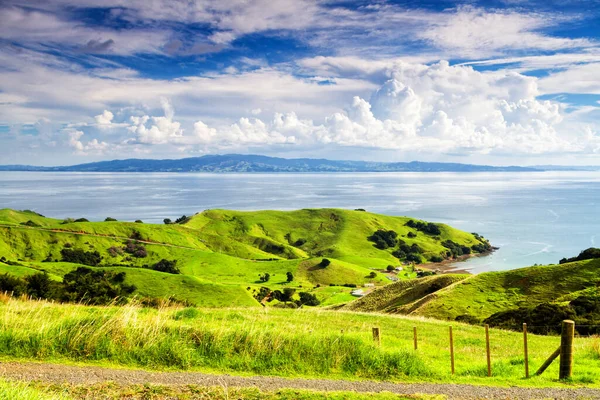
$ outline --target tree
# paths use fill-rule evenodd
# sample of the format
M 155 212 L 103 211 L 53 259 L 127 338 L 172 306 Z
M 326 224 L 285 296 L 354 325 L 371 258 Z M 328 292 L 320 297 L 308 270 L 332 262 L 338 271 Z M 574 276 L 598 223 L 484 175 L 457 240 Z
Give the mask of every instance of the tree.
M 32 275 L 26 276 L 24 279 L 28 288 L 26 290 L 28 295 L 34 298 L 41 299 L 51 298 L 50 294 L 53 284 L 47 273 L 37 273 Z
M 164 224 L 172 224 L 172 220 L 168 218 L 166 218 L 163 220 Z
M 292 288 L 284 288 L 282 294 L 281 301 L 287 302 L 292 300 L 293 295 L 295 294 L 296 290 Z
M 125 284 L 125 273 L 121 272 L 117 273 L 105 270 L 95 270 L 85 267 L 80 267 L 75 270 L 70 272 L 63 277 L 63 287 L 62 300 L 73 302 L 85 302 L 95 305 L 102 305 L 109 304 L 119 299 L 122 302 L 124 298 L 136 290 L 136 286 Z
M 270 279 L 270 274 L 268 273 L 263 274 L 265 275 L 260 275 L 260 280 L 263 282 L 268 282 Z
M 100 255 L 97 251 L 92 252 L 88 252 L 80 249 L 75 249 L 63 248 L 61 251 L 62 261 L 66 262 L 82 264 L 92 266 L 98 265 L 102 261 L 102 257 Z
M 320 302 L 315 295 L 310 293 L 304 292 L 300 292 L 299 295 L 300 299 L 299 301 L 301 305 L 313 306 L 317 306 L 321 303 Z
M 377 275 L 373 270 L 368 276 L 368 278 L 372 279 L 377 277 Z
M 287 272 L 286 274 L 287 278 L 287 282 L 289 283 L 293 281 L 294 277 L 292 273 L 293 272 Z
M 105 220 L 105 222 L 115 222 L 118 220 L 116 219 L 111 217 L 107 217 Z
M 319 265 L 323 268 L 325 268 L 331 264 L 331 261 L 328 259 L 324 258 L 324 260 L 323 258 Z
M 395 269 L 394 266 L 390 265 L 388 265 L 386 269 L 389 273 L 390 272 L 394 270 Z
M 137 223 L 142 224 L 143 222 L 143 221 L 138 219 L 138 220 L 135 221 L 135 223 Z

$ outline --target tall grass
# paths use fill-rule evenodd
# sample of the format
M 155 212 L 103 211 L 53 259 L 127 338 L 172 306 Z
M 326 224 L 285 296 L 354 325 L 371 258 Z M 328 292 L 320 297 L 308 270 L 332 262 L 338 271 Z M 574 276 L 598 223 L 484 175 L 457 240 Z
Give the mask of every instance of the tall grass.
M 49 393 L 45 391 L 41 391 L 34 388 L 25 383 L 13 381 L 0 380 L 0 399 L 7 400 L 68 400 L 72 398 L 65 395 Z
M 224 322 L 216 324 L 209 318 L 195 320 L 193 325 L 177 322 L 180 314 L 167 307 L 158 311 L 144 310 L 134 306 L 100 308 L 79 306 L 55 305 L 43 302 L 28 302 L 9 300 L 2 308 L 2 318 L 0 322 L 0 354 L 11 357 L 40 359 L 55 358 L 67 358 L 78 361 L 106 361 L 135 366 L 183 369 L 202 367 L 267 374 L 306 374 L 325 375 L 333 373 L 362 377 L 382 379 L 405 376 L 434 376 L 417 355 L 409 351 L 384 351 L 354 335 L 318 333 L 306 331 L 291 331 L 285 329 L 269 329 L 252 322 L 229 326 Z

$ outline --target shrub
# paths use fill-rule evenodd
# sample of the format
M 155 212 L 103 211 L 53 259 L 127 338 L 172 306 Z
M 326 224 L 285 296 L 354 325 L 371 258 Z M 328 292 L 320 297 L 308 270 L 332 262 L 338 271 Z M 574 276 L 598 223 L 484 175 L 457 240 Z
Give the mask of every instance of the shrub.
M 437 225 L 433 223 L 429 223 L 421 221 L 416 222 L 412 220 L 409 220 L 405 225 L 431 235 L 440 235 L 441 231 Z
M 436 255 L 435 255 L 430 258 L 430 260 L 431 262 L 438 263 L 442 262 L 444 259 L 443 257 Z
M 397 244 L 397 234 L 395 231 L 391 230 L 388 231 L 380 229 L 367 238 L 368 240 L 374 242 L 376 247 L 383 250 L 389 247 L 395 247 Z
M 417 234 L 413 232 L 409 232 L 407 235 L 408 238 L 416 238 L 417 236 Z
M 377 274 L 373 271 L 369 273 L 368 278 L 372 279 L 377 277 Z
M 103 221 L 108 222 L 115 222 L 118 220 L 111 217 L 108 217 Z
M 324 258 L 319 264 L 320 267 L 325 268 L 331 264 L 331 261 L 328 259 Z
M 260 281 L 264 282 L 268 282 L 269 281 L 271 276 L 270 275 L 269 273 L 265 273 L 264 275 L 259 275 L 260 279 Z
M 171 260 L 161 259 L 160 261 L 154 264 L 149 268 L 156 271 L 163 272 L 173 274 L 180 274 L 181 272 L 177 266 L 177 260 Z
M 386 270 L 390 272 L 393 271 L 394 271 L 395 267 L 392 265 L 388 265 L 386 268 Z
M 141 220 L 135 220 L 135 224 L 136 223 L 142 224 L 144 222 Z
M 41 225 L 31 220 L 29 220 L 27 221 L 20 224 L 20 225 L 32 227 L 40 227 Z
M 191 220 L 191 217 L 186 217 L 188 216 L 184 215 L 183 216 L 176 219 L 174 223 L 177 224 L 184 224 Z
M 125 252 L 132 255 L 137 258 L 143 258 L 147 257 L 147 251 L 145 247 L 141 244 L 135 242 L 131 240 L 128 240 L 123 250 Z
M 406 261 L 413 262 L 417 264 L 419 264 L 422 262 L 421 257 L 417 254 L 413 253 L 409 253 L 406 257 Z
M 133 240 L 140 241 L 144 240 L 144 239 L 141 233 L 138 231 L 134 229 L 130 235 L 129 238 Z
M 293 276 L 292 272 L 287 272 L 286 275 L 287 281 L 288 283 L 293 281 L 294 280 L 294 276 Z
M 90 221 L 85 218 L 77 218 L 79 219 L 76 219 L 73 221 L 79 223 L 84 222 L 88 222 Z
M 300 238 L 294 242 L 292 246 L 299 247 L 303 245 L 307 242 L 307 240 L 302 238 Z
M 163 220 L 164 224 L 171 224 L 173 223 L 171 219 L 167 218 L 166 218 Z

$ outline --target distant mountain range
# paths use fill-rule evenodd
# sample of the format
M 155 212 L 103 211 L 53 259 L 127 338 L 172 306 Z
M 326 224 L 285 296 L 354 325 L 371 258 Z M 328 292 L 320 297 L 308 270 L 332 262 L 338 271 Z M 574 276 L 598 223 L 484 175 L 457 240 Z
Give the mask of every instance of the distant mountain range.
M 22 165 L 10 165 L 0 166 L 0 171 L 35 171 L 58 172 L 278 172 L 282 173 L 289 172 L 520 172 L 550 170 L 558 170 L 550 166 L 538 167 L 529 167 L 507 166 L 502 167 L 453 163 L 423 162 L 414 161 L 410 162 L 386 162 L 346 161 L 302 158 L 296 159 L 290 159 L 253 155 L 227 154 L 229 155 L 209 155 L 191 158 L 158 160 L 154 159 L 131 159 L 96 162 L 69 166 L 46 167 Z M 571 167 L 560 167 L 561 171 Z

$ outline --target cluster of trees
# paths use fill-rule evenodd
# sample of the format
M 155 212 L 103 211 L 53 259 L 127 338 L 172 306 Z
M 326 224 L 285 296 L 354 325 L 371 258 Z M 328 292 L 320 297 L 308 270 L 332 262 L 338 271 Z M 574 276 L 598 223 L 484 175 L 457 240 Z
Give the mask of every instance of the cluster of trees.
M 147 257 L 148 254 L 146 249 L 144 245 L 134 240 L 128 240 L 123 248 L 123 251 L 137 258 L 143 258 Z
M 60 223 L 63 224 L 75 223 L 84 222 L 89 222 L 89 220 L 85 218 L 80 218 L 76 219 L 70 218 L 66 218 Z
M 296 289 L 290 288 L 285 288 L 281 291 L 277 290 L 270 292 L 270 297 L 268 301 L 277 300 L 286 304 L 290 303 L 295 307 L 299 307 L 303 305 L 312 306 L 316 306 L 320 304 L 320 302 L 317 297 L 313 294 L 306 292 L 300 292 L 298 295 L 300 299 L 295 299 L 293 298 L 296 293 Z
M 96 266 L 100 264 L 102 260 L 101 254 L 97 251 L 92 252 L 79 249 L 73 249 L 66 247 L 61 250 L 62 261 L 65 262 L 80 264 L 91 266 Z
M 95 270 L 85 267 L 80 267 L 64 275 L 62 282 L 52 281 L 46 273 L 38 273 L 22 277 L 18 277 L 8 274 L 0 275 L 0 291 L 11 293 L 16 296 L 26 295 L 36 299 L 56 300 L 62 302 L 83 302 L 94 305 L 106 305 L 114 302 L 121 303 L 125 302 L 127 297 L 135 291 L 137 287 L 125 283 L 125 273 L 102 270 Z
M 420 246 L 414 243 L 410 246 L 400 239 L 398 242 L 400 247 L 391 254 L 401 260 L 403 259 L 410 262 L 413 262 L 418 264 L 422 262 L 420 254 L 424 253 Z
M 580 261 L 600 258 L 600 249 L 598 248 L 589 248 L 587 249 L 582 251 L 578 256 L 570 258 L 564 258 L 559 261 L 559 264 L 562 264 L 570 262 Z
M 374 242 L 376 247 L 379 249 L 384 250 L 388 248 L 394 248 L 398 243 L 397 239 L 398 235 L 395 231 L 391 230 L 386 231 L 386 230 L 379 229 L 374 233 L 368 237 L 368 240 Z
M 167 218 L 163 220 L 164 224 L 185 224 L 192 218 L 185 215 L 183 215 L 175 220 L 175 221 L 170 220 L 172 219 Z
M 419 221 L 416 222 L 412 220 L 410 220 L 404 225 L 410 227 L 431 235 L 437 235 L 441 234 L 441 231 L 437 225 L 433 223 L 430 223 Z
M 259 275 L 259 278 L 261 282 L 265 282 L 265 283 L 269 281 L 271 276 L 269 273 L 264 273 L 266 274 Z
M 563 320 L 571 320 L 575 321 L 575 325 L 578 333 L 582 335 L 595 335 L 600 334 L 600 292 L 583 295 L 576 298 L 567 304 L 542 303 L 534 307 L 521 307 L 516 309 L 498 312 L 487 318 L 484 322 L 492 326 L 505 329 L 520 330 L 523 322 L 528 323 L 528 328 L 532 333 L 543 334 L 559 334 L 561 331 L 561 325 Z
M 461 245 L 449 239 L 444 241 L 441 244 L 448 249 L 450 254 L 446 254 L 450 257 L 451 256 L 455 258 L 463 255 L 467 255 L 471 254 L 471 250 L 472 249 L 467 246 L 463 245 Z

